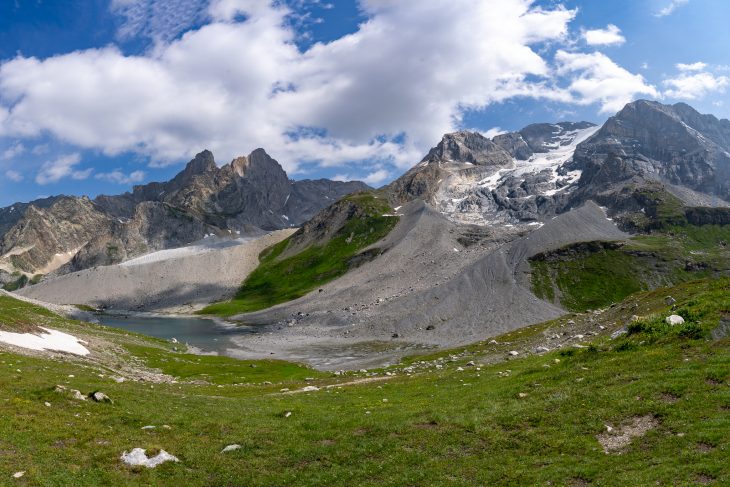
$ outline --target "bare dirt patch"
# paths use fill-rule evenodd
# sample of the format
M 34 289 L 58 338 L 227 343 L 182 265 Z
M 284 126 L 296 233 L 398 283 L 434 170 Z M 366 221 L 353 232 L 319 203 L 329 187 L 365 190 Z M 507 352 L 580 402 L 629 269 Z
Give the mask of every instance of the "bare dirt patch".
M 656 428 L 659 424 L 655 417 L 649 415 L 633 417 L 630 423 L 617 427 L 607 426 L 607 431 L 596 436 L 596 438 L 603 448 L 605 453 L 610 454 L 620 454 L 631 442 L 635 438 L 644 436 L 650 430 Z
M 676 403 L 680 398 L 681 397 L 677 395 L 669 392 L 666 392 L 661 394 L 661 400 L 664 402 L 672 404 Z
M 698 452 L 702 453 L 706 453 L 711 452 L 714 448 L 715 447 L 707 443 L 701 442 L 699 443 L 698 443 L 696 448 Z

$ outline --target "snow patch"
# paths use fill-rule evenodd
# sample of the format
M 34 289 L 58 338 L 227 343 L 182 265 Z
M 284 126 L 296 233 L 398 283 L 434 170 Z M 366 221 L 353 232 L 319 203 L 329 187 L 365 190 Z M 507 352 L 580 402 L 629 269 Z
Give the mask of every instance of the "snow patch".
M 131 259 L 120 264 L 121 267 L 128 267 L 147 264 L 185 257 L 199 255 L 230 247 L 244 244 L 256 239 L 253 238 L 243 238 L 219 240 L 212 234 L 205 236 L 203 241 L 184 247 L 162 250 Z
M 39 327 L 46 332 L 41 334 L 25 333 L 17 333 L 0 331 L 0 342 L 32 350 L 42 351 L 46 350 L 64 352 L 84 356 L 90 353 L 88 349 L 82 345 L 76 337 L 56 330 Z

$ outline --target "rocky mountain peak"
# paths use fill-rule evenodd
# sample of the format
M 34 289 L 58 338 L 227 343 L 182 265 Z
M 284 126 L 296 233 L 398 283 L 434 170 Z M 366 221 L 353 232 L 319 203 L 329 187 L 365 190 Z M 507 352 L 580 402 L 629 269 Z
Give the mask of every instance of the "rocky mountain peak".
M 464 131 L 445 134 L 437 146 L 433 148 L 423 160 L 425 162 L 437 161 L 442 162 L 452 162 L 469 163 L 477 165 L 499 166 L 511 164 L 511 156 L 501 147 L 488 138 L 477 132 Z
M 217 171 L 217 166 L 213 154 L 208 150 L 204 150 L 196 155 L 186 166 L 186 167 L 182 173 L 186 180 L 196 175 Z
M 570 144 L 578 131 L 584 130 L 596 126 L 592 122 L 576 122 L 542 123 L 531 124 L 519 131 L 521 137 L 529 147 L 530 151 L 534 153 L 547 153 L 561 146 Z

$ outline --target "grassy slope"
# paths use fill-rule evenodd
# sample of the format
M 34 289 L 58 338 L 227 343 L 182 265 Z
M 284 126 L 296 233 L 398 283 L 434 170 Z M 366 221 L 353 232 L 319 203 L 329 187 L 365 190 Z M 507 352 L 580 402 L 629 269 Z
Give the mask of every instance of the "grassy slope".
M 533 290 L 537 296 L 552 301 L 558 301 L 569 310 L 578 311 L 593 309 L 617 302 L 637 291 L 684 282 L 693 279 L 728 273 L 730 269 L 730 248 L 726 247 L 730 239 L 730 226 L 710 225 L 697 226 L 686 225 L 682 226 L 667 226 L 662 231 L 634 237 L 620 249 L 606 249 L 563 257 L 531 260 Z
M 170 345 L 75 322 L 55 323 L 62 329 L 103 332 L 134 354 L 169 373 L 207 378 L 211 384 L 173 384 L 117 383 L 80 363 L 0 353 L 0 483 L 31 485 L 456 485 L 532 484 L 675 485 L 714 480 L 718 485 L 730 482 L 727 458 L 730 447 L 730 341 L 703 338 L 730 309 L 730 279 L 687 283 L 675 289 L 640 294 L 600 315 L 571 315 L 576 323 L 594 327 L 601 322 L 609 333 L 634 313 L 648 317 L 630 335 L 614 340 L 597 336 L 593 346 L 504 361 L 507 350 L 522 350 L 553 330 L 564 330 L 568 317 L 501 336 L 498 345 L 479 343 L 462 350 L 409 359 L 408 363 L 423 367 L 409 377 L 401 371 L 391 380 L 293 395 L 275 394 L 282 387 L 298 388 L 310 383 L 284 371 L 292 365 L 260 363 L 258 381 L 269 374 L 273 385 L 231 385 L 231 360 L 172 353 Z M 659 427 L 634 440 L 622 455 L 605 455 L 595 438 L 609 423 L 615 426 L 643 414 L 656 417 Z M 134 447 L 162 448 L 180 457 L 180 464 L 166 464 L 154 470 L 135 470 L 120 465 L 120 453 Z M 86 392 L 101 389 L 116 401 L 113 405 L 73 401 L 51 391 L 57 382 Z M 668 314 L 662 298 L 671 293 L 689 324 L 676 330 L 663 327 L 651 316 Z M 313 384 L 320 385 L 354 379 L 320 375 Z M 243 445 L 241 450 L 221 455 L 220 450 L 231 442 Z M 26 306 L 13 302 L 0 302 L 2 309 L 14 308 L 10 317 Z M 497 356 L 501 363 L 467 368 L 465 361 L 492 362 Z M 27 471 L 21 481 L 11 481 L 12 472 Z M 140 430 L 144 425 L 157 425 L 157 430 Z M 36 312 L 29 307 L 24 309 L 30 318 Z
M 351 218 L 324 246 L 312 246 L 288 258 L 278 259 L 290 243 L 291 237 L 262 252 L 258 268 L 251 273 L 242 286 L 233 300 L 214 304 L 205 308 L 201 313 L 226 316 L 263 309 L 280 303 L 298 298 L 326 283 L 346 273 L 352 266 L 351 259 L 362 250 L 386 236 L 398 221 L 397 217 L 383 215 L 393 213 L 385 198 L 377 198 L 371 193 L 358 193 L 343 198 L 362 207 L 368 218 Z

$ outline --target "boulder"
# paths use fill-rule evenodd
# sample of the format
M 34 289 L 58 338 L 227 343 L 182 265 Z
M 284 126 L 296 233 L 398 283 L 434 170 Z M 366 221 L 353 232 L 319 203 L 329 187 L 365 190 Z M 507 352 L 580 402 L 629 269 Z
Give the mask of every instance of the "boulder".
M 685 319 L 678 315 L 669 315 L 665 320 L 666 323 L 673 326 L 676 325 L 680 325 L 685 323 Z

